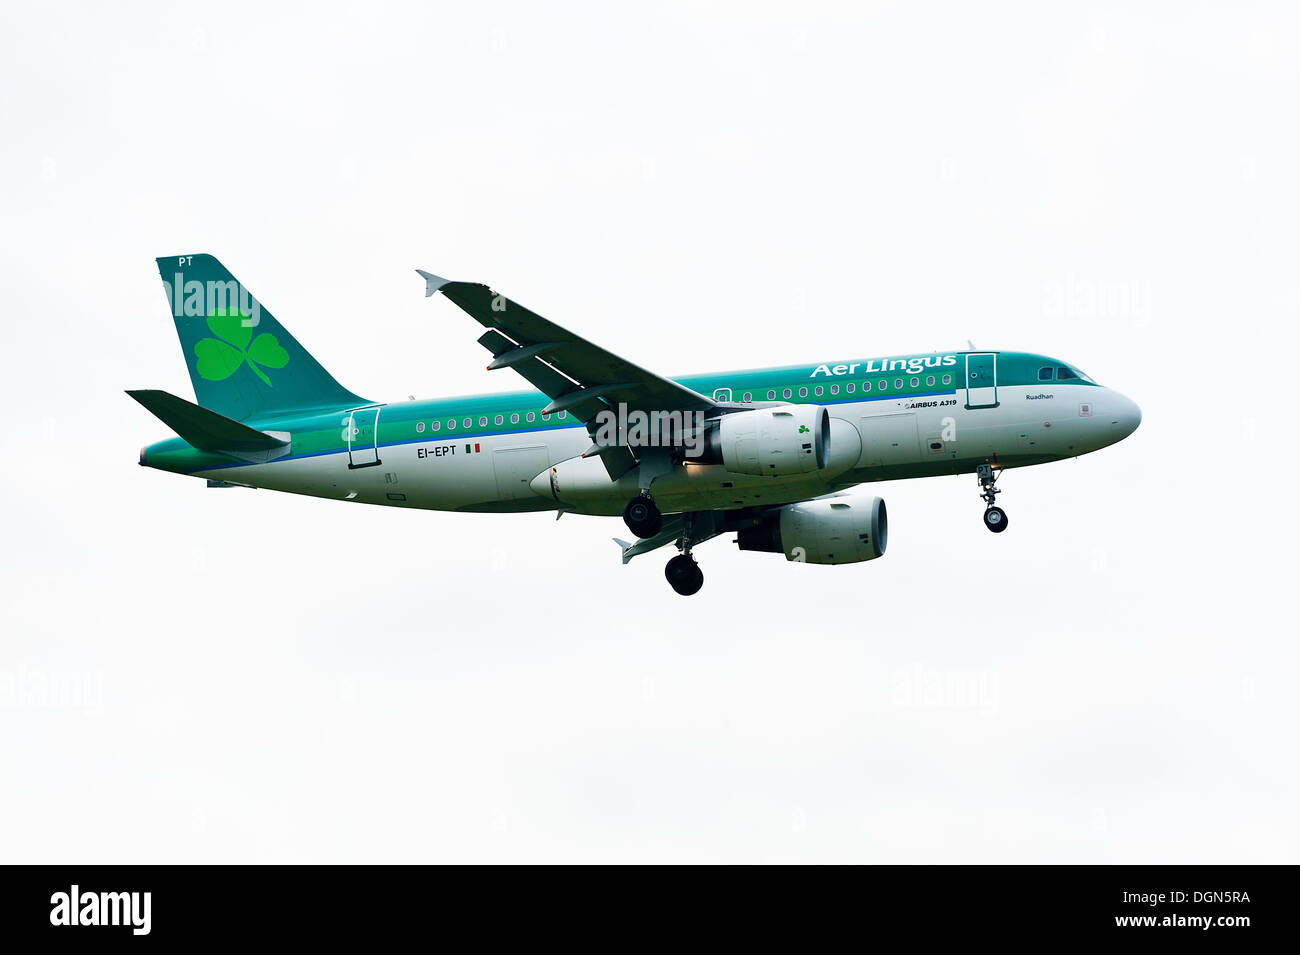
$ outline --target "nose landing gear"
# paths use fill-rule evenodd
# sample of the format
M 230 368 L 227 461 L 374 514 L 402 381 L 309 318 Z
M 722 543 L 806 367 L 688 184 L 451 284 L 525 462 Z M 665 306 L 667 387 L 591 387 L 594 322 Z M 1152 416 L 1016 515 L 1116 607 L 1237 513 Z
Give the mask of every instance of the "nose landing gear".
M 1000 493 L 1000 489 L 996 487 L 997 480 L 1000 475 L 1000 469 L 996 470 L 988 463 L 978 465 L 976 471 L 977 479 L 981 489 L 981 496 L 986 504 L 983 520 L 985 525 L 991 532 L 1000 533 L 1006 529 L 1009 520 L 1004 510 L 995 504 L 996 495 Z
M 991 531 L 995 533 L 999 533 L 1005 530 L 1007 525 L 1007 517 L 1005 511 L 1001 508 L 997 506 L 988 506 L 985 511 L 983 519 L 986 527 Z

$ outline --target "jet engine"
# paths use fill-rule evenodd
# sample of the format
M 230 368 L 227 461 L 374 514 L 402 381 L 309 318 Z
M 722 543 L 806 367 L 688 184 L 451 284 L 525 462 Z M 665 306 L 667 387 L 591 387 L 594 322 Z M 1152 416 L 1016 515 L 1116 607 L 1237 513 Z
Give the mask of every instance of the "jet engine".
M 884 554 L 887 542 L 887 513 L 884 501 L 878 497 L 866 499 L 845 496 L 803 502 L 785 506 L 768 514 L 757 525 L 739 530 L 737 541 L 740 550 L 784 553 L 788 560 L 820 564 L 844 564 L 876 559 Z
M 826 466 L 830 447 L 830 419 L 826 408 L 816 405 L 790 405 L 726 414 L 709 430 L 705 454 L 701 463 L 721 464 L 730 472 L 754 475 L 789 476 L 817 471 Z

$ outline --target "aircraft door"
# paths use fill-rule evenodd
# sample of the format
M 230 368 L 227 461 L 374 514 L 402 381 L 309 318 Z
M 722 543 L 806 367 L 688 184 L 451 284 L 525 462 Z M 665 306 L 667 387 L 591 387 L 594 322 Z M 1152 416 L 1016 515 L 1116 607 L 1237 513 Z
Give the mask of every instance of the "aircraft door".
M 348 417 L 345 429 L 347 437 L 349 457 L 349 468 L 353 469 L 379 465 L 377 420 L 381 409 L 376 407 L 353 410 Z
M 496 449 L 493 454 L 493 463 L 499 499 L 505 501 L 538 499 L 530 487 L 531 480 L 551 466 L 548 448 L 543 446 Z
M 965 372 L 967 393 L 965 407 L 969 409 L 994 407 L 998 406 L 996 357 L 995 353 L 967 354 Z

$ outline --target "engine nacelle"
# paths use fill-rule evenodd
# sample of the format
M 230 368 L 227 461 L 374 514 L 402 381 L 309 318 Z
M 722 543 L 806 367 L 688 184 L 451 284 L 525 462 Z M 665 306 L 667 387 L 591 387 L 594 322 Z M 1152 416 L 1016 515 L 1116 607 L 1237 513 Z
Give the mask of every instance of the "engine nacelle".
M 820 564 L 844 564 L 876 559 L 884 554 L 887 542 L 887 513 L 884 501 L 879 496 L 871 499 L 851 498 L 847 496 L 790 504 L 768 515 L 756 526 L 738 531 L 737 543 L 741 550 L 784 553 L 788 560 Z
M 729 471 L 740 474 L 780 476 L 798 475 L 817 471 L 825 467 L 830 452 L 830 419 L 826 408 L 816 405 L 790 405 L 771 408 L 764 408 L 724 415 L 709 432 L 705 463 L 720 463 Z

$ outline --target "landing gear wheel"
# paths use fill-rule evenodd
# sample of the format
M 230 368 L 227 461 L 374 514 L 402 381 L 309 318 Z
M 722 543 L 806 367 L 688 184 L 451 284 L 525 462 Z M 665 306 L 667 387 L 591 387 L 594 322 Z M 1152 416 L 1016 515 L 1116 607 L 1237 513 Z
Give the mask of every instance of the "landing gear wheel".
M 704 579 L 702 571 L 694 559 L 685 553 L 672 558 L 665 567 L 665 577 L 676 593 L 686 596 L 693 595 L 701 589 Z
M 646 493 L 628 501 L 623 511 L 623 518 L 629 530 L 640 539 L 650 538 L 658 534 L 662 527 L 662 515 L 652 498 Z
M 995 504 L 996 496 L 1000 493 L 1000 489 L 995 485 L 1001 472 L 988 463 L 982 463 L 977 466 L 976 473 L 980 489 L 980 495 L 986 505 L 984 516 L 984 524 L 991 532 L 1000 533 L 1005 530 L 1008 522 L 1006 512 Z
M 989 506 L 984 513 L 984 521 L 985 525 L 991 532 L 1000 533 L 1006 529 L 1008 521 L 1007 516 L 1004 510 L 997 506 Z

